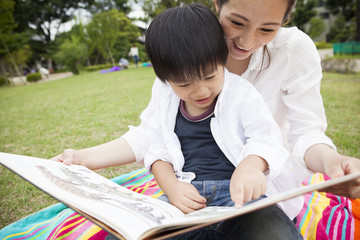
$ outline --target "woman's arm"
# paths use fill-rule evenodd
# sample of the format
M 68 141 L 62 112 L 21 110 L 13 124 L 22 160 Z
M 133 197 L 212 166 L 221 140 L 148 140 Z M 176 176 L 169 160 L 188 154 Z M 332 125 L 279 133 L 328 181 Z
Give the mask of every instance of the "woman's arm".
M 307 167 L 311 170 L 315 172 L 319 172 L 327 175 L 332 178 L 336 178 L 349 174 L 360 171 L 360 159 L 350 157 L 342 155 L 335 151 L 335 150 L 324 144 L 316 144 L 308 149 L 305 155 L 305 162 Z M 350 183 L 347 183 L 330 188 L 326 189 L 326 191 L 338 195 L 344 196 L 350 198 L 360 198 L 360 178 Z
M 148 121 L 154 113 L 155 109 L 154 96 L 157 96 L 156 92 L 161 85 L 160 79 L 156 79 L 152 88 L 152 97 L 148 105 L 141 115 L 142 123 L 136 127 L 130 126 L 129 131 L 119 138 L 103 144 L 96 146 L 79 150 L 69 149 L 64 150 L 64 152 L 52 158 L 52 160 L 62 162 L 67 165 L 74 164 L 82 165 L 94 170 L 113 166 L 122 165 L 134 162 L 139 162 L 143 161 L 144 156 L 147 151 L 148 147 L 147 135 L 144 129 L 144 122 Z
M 325 134 L 327 126 L 325 111 L 320 91 L 320 87 L 322 75 L 321 61 L 319 57 L 315 46 L 311 39 L 307 36 L 298 32 L 298 37 L 293 39 L 288 45 L 292 47 L 291 49 L 285 49 L 289 57 L 288 66 L 288 79 L 283 82 L 282 89 L 284 90 L 283 101 L 287 108 L 286 118 L 290 124 L 290 129 L 288 135 L 288 140 L 292 154 L 293 166 L 298 177 L 301 181 L 315 172 L 319 172 L 327 175 L 332 178 L 339 177 L 353 172 L 360 171 L 360 160 L 352 157 L 344 156 L 336 152 L 336 148 L 332 142 Z M 332 193 L 348 197 L 356 198 L 360 197 L 360 180 L 351 183 L 326 190 Z
M 130 163 L 135 162 L 135 155 L 130 146 L 124 138 L 119 138 L 114 140 L 107 143 L 92 147 L 84 149 L 79 150 L 69 149 L 64 150 L 64 152 L 51 159 L 57 161 L 62 162 L 67 165 L 76 164 L 85 166 L 90 169 L 94 170 L 113 166 L 122 165 Z

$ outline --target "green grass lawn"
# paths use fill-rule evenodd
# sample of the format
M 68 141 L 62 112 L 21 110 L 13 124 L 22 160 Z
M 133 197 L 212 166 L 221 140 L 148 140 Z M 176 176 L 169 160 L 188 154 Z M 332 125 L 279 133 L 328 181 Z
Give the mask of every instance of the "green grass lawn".
M 109 141 L 120 136 L 127 131 L 129 124 L 136 126 L 139 122 L 139 114 L 146 107 L 151 95 L 151 87 L 155 76 L 152 68 L 140 67 L 117 72 L 102 74 L 96 72 L 83 74 L 59 80 L 22 86 L 0 88 L 0 151 L 44 158 L 50 158 L 60 153 L 65 148 L 72 148 L 79 149 L 96 145 Z M 326 74 L 321 88 L 329 124 L 327 133 L 334 141 L 338 148 L 339 152 L 360 158 L 360 76 L 331 74 Z M 0 165 L 0 229 L 18 219 L 57 202 L 56 201 Z M 100 170 L 97 172 L 111 178 L 141 167 L 141 165 L 132 164 L 128 165 Z

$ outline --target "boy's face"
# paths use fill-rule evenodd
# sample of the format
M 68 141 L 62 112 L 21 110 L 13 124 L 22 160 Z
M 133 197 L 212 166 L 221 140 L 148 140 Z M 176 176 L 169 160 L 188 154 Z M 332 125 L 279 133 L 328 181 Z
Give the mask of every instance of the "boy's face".
M 223 87 L 224 79 L 224 68 L 222 65 L 218 65 L 216 70 L 206 75 L 201 79 L 197 79 L 191 82 L 180 83 L 176 83 L 169 81 L 170 85 L 177 96 L 185 102 L 185 106 L 186 112 L 192 116 L 197 116 L 205 112 L 209 108 L 221 91 Z

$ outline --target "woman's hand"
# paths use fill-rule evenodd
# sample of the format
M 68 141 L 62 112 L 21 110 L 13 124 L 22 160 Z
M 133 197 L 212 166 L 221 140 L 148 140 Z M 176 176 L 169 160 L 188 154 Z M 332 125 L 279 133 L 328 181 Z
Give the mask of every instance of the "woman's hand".
M 336 178 L 340 177 L 360 171 L 360 159 L 359 159 L 338 154 L 338 156 L 329 160 L 324 162 L 324 166 L 325 174 L 331 178 Z M 350 182 L 339 184 L 335 186 L 323 189 L 323 191 L 353 199 L 360 198 L 360 179 L 357 179 Z
M 325 174 L 331 178 L 336 178 L 340 177 L 360 171 L 360 159 L 355 158 L 342 155 L 335 151 L 335 150 L 324 144 L 317 144 L 309 148 L 305 155 L 305 161 L 308 168 L 314 172 L 319 172 Z M 356 180 L 324 189 L 320 190 L 327 192 L 337 195 L 353 199 L 360 198 L 360 179 L 356 179 Z
M 79 151 L 72 149 L 65 149 L 64 152 L 52 158 L 51 159 L 51 160 L 64 163 L 65 165 L 69 165 L 74 164 L 86 166 L 85 161 L 83 160 Z

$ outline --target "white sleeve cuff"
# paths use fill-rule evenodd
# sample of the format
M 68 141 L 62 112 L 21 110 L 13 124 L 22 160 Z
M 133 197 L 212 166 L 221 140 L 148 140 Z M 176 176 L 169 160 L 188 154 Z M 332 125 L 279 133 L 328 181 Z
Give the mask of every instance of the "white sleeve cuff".
M 144 125 L 140 125 L 136 127 L 130 125 L 129 127 L 129 131 L 125 133 L 122 137 L 127 141 L 131 148 L 135 156 L 136 160 L 136 162 L 140 163 L 144 161 L 144 157 L 148 149 L 148 144 L 147 137 L 145 131 L 142 126 Z
M 330 138 L 329 138 L 324 134 L 313 134 L 311 135 L 307 135 L 300 138 L 296 143 L 292 151 L 292 163 L 295 173 L 297 179 L 297 183 L 301 183 L 304 179 L 314 174 L 314 172 L 307 168 L 304 158 L 306 151 L 311 147 L 316 144 L 325 144 L 336 150 L 336 146 L 333 143 Z

